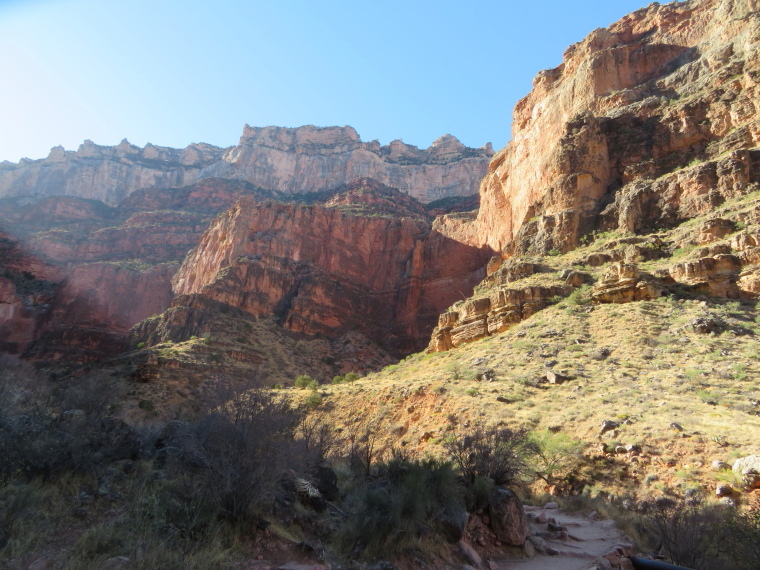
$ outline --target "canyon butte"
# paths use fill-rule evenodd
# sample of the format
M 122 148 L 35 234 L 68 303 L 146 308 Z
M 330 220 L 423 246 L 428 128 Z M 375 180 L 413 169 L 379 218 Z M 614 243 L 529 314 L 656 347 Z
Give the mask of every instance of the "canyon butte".
M 542 477 L 532 483 L 533 493 L 625 499 L 631 512 L 639 502 L 711 496 L 738 509 L 760 509 L 760 311 L 760 4 L 755 0 L 690 0 L 644 7 L 568 48 L 559 67 L 537 73 L 532 91 L 515 106 L 511 142 L 502 150 L 468 148 L 447 134 L 423 150 L 396 140 L 387 146 L 361 140 L 352 127 L 245 128 L 238 145 L 225 149 L 197 143 L 182 150 L 123 142 L 112 148 L 86 141 L 75 153 L 56 146 L 45 159 L 0 164 L 0 350 L 57 382 L 96 373 L 115 378 L 122 389 L 117 416 L 127 424 L 193 417 L 224 382 L 263 390 L 308 412 L 310 420 L 334 426 L 339 446 L 370 429 L 376 460 L 399 449 L 415 457 L 441 457 L 451 436 L 465 429 L 494 427 L 560 434 L 582 444 L 566 477 Z M 457 540 L 503 567 L 505 541 L 488 511 L 471 514 Z M 605 559 L 622 569 L 628 561 L 623 550 Z M 293 388 L 304 374 L 313 383 L 308 391 Z M 461 554 L 474 567 L 481 555 Z

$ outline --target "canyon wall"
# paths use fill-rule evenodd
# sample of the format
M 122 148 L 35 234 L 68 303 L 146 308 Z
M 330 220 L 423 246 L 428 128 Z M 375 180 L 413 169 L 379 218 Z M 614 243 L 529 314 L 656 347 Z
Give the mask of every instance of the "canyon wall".
M 126 334 L 134 324 L 169 307 L 173 297 L 171 279 L 189 250 L 194 247 L 216 213 L 231 206 L 242 195 L 269 198 L 244 182 L 207 179 L 191 186 L 177 189 L 155 189 L 135 192 L 117 208 L 111 208 L 98 201 L 72 197 L 51 197 L 24 205 L 22 199 L 0 201 L 0 223 L 9 232 L 0 234 L 0 350 L 33 359 L 53 362 L 98 360 L 124 351 Z
M 257 315 L 274 314 L 282 325 L 289 330 L 333 337 L 351 330 L 359 331 L 382 346 L 398 354 L 423 347 L 438 316 L 443 309 L 471 292 L 474 285 L 485 276 L 484 265 L 492 252 L 458 243 L 430 229 L 429 223 L 408 218 L 348 216 L 336 208 L 288 205 L 276 203 L 257 204 L 249 198 L 242 198 L 233 208 L 218 217 L 201 239 L 198 247 L 189 254 L 173 280 L 175 293 L 185 295 L 198 293 Z
M 619 228 L 633 231 L 682 221 L 744 191 L 759 179 L 747 151 L 760 143 L 758 111 L 760 71 L 760 4 L 755 0 L 694 0 L 663 5 L 656 3 L 628 15 L 606 29 L 595 30 L 586 39 L 567 48 L 562 65 L 537 74 L 532 92 L 515 106 L 512 141 L 495 155 L 480 189 L 481 207 L 475 224 L 466 224 L 457 216 L 442 219 L 436 226 L 443 233 L 476 245 L 485 244 L 509 254 L 569 250 L 577 245 L 579 237 L 593 230 Z M 706 166 L 679 173 L 663 193 L 663 178 L 698 162 Z
M 74 152 L 56 146 L 45 159 L 0 163 L 0 197 L 23 196 L 31 200 L 57 195 L 96 199 L 114 207 L 136 190 L 155 187 L 172 188 L 188 186 L 199 180 L 212 177 L 244 181 L 264 189 L 293 194 L 332 189 L 362 177 L 369 177 L 409 194 L 425 203 L 445 197 L 475 195 L 493 152 L 490 143 L 479 149 L 465 147 L 454 136 L 444 135 L 425 150 L 397 140 L 383 147 L 377 141 L 363 142 L 352 127 L 253 128 L 246 125 L 238 145 L 224 149 L 205 144 L 193 144 L 184 149 L 174 149 L 147 144 L 143 149 L 124 140 L 117 147 L 102 146 L 86 141 Z

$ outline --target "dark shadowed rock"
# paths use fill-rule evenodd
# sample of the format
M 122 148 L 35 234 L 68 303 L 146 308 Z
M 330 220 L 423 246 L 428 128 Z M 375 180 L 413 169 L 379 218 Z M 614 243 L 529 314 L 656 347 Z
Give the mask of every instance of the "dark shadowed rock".
M 515 493 L 503 487 L 495 487 L 488 498 L 488 506 L 491 522 L 491 526 L 498 540 L 508 545 L 521 546 L 530 533 L 529 526 L 521 503 Z

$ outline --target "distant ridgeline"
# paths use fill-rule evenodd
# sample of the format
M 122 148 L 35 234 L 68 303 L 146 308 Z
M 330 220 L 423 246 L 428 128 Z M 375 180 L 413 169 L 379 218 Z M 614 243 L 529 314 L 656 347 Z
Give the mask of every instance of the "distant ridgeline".
M 175 149 L 148 144 L 143 148 L 130 144 L 126 139 L 116 146 L 101 146 L 87 140 L 75 151 L 66 151 L 61 146 L 53 148 L 47 158 L 38 160 L 23 159 L 18 163 L 0 162 L 0 197 L 25 197 L 36 199 L 52 196 L 72 196 L 99 200 L 114 206 L 138 189 L 184 187 L 209 177 L 246 181 L 260 188 L 287 193 L 305 193 L 332 189 L 360 178 L 371 178 L 402 191 L 425 203 L 453 196 L 467 196 L 477 194 L 480 182 L 486 173 L 493 150 L 490 143 L 478 149 L 466 147 L 451 135 L 443 135 L 426 150 L 396 140 L 383 147 L 378 141 L 362 142 L 354 128 L 305 126 L 296 128 L 267 127 L 259 128 L 246 125 L 238 145 L 224 149 L 203 143 L 190 145 L 184 149 Z

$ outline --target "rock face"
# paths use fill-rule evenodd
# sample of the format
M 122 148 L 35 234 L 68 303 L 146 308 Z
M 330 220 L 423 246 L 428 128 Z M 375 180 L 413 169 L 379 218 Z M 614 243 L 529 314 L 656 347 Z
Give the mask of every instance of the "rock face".
M 209 179 L 187 188 L 136 192 L 118 208 L 111 208 L 99 202 L 71 197 L 53 197 L 24 205 L 10 199 L 0 204 L 0 222 L 27 243 L 22 249 L 8 236 L 4 241 L 4 254 L 0 256 L 0 329 L 3 333 L 3 350 L 37 360 L 54 361 L 91 361 L 114 355 L 126 348 L 126 334 L 134 324 L 167 308 L 173 297 L 171 279 L 187 253 L 194 246 L 216 212 L 233 204 L 240 195 L 264 196 L 244 182 Z
M 760 180 L 760 125 L 758 114 L 760 71 L 760 6 L 756 0 L 704 0 L 661 5 L 656 3 L 630 14 L 608 28 L 596 30 L 584 40 L 567 48 L 561 66 L 537 74 L 532 92 L 515 106 L 512 141 L 494 156 L 481 187 L 481 208 L 476 223 L 465 229 L 456 217 L 440 221 L 440 232 L 512 254 L 557 250 L 565 252 L 577 246 L 579 237 L 594 229 L 623 229 L 633 231 L 671 224 L 709 211 L 724 200 L 753 190 Z
M 225 149 L 203 144 L 193 144 L 184 149 L 172 149 L 149 144 L 142 149 L 124 140 L 116 147 L 100 146 L 86 140 L 75 153 L 56 146 L 44 160 L 0 163 L 0 197 L 19 196 L 38 199 L 48 196 L 74 196 L 93 199 L 115 206 L 137 190 L 151 188 L 176 188 L 188 186 L 202 179 L 212 177 L 249 182 L 258 187 L 290 194 L 329 190 L 363 177 L 370 177 L 413 196 L 423 202 L 430 202 L 445 197 L 475 195 L 493 151 L 489 144 L 479 149 L 466 148 L 454 137 L 445 134 L 425 150 L 397 141 L 382 147 L 377 141 L 363 142 L 352 127 L 255 128 L 246 125 L 238 145 Z
M 451 308 L 446 312 L 440 315 L 437 326 L 433 331 L 427 352 L 439 352 L 448 350 L 473 341 L 505 331 L 511 326 L 527 318 L 547 306 L 555 296 L 567 296 L 574 288 L 569 285 L 554 285 L 552 286 L 532 286 L 516 289 L 502 287 L 495 290 L 489 297 L 473 298 Z
M 652 278 L 641 275 L 636 264 L 615 263 L 605 270 L 601 277 L 594 287 L 592 294 L 593 301 L 599 303 L 625 303 L 633 301 L 656 299 L 661 293 L 661 286 Z
M 65 151 L 61 146 L 53 148 L 47 158 L 33 161 L 25 160 L 17 164 L 6 162 L 0 163 L 0 197 L 19 196 L 36 199 L 52 196 L 71 196 L 99 200 L 110 205 L 116 205 L 127 196 L 138 189 L 157 187 L 180 187 L 190 185 L 200 178 L 203 169 L 222 159 L 225 150 L 210 145 L 202 144 L 193 144 L 184 149 L 173 149 L 149 144 L 142 148 L 132 145 L 125 139 L 115 147 L 97 145 L 87 139 L 76 151 Z
M 334 337 L 348 330 L 357 330 L 392 351 L 403 352 L 423 346 L 439 313 L 453 302 L 470 293 L 473 287 L 484 275 L 484 265 L 491 252 L 460 244 L 432 230 L 428 223 L 407 218 L 359 217 L 346 214 L 335 208 L 290 205 L 275 203 L 257 204 L 249 198 L 243 198 L 231 209 L 217 219 L 203 236 L 198 247 L 189 254 L 173 281 L 176 294 L 198 293 L 257 315 L 274 314 L 282 325 L 293 331 Z
M 15 354 L 23 352 L 38 336 L 55 295 L 56 281 L 61 275 L 41 260 L 23 251 L 16 241 L 7 234 L 0 230 L 0 351 Z

